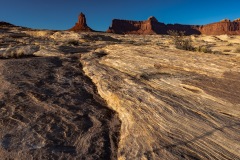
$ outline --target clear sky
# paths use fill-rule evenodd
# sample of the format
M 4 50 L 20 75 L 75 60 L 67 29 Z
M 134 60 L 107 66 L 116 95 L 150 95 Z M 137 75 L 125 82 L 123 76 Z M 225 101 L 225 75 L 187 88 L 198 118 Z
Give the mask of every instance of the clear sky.
M 86 16 L 88 25 L 95 30 L 106 31 L 111 24 L 112 19 L 146 20 L 149 16 L 155 16 L 160 22 L 169 23 L 192 24 L 206 24 L 219 21 L 225 18 L 233 20 L 240 17 L 240 0 L 196 0 L 0 0 L 0 21 L 4 21 L 12 23 L 16 25 L 42 29 L 58 29 L 63 30 L 71 28 L 75 23 L 80 12 L 83 12 Z

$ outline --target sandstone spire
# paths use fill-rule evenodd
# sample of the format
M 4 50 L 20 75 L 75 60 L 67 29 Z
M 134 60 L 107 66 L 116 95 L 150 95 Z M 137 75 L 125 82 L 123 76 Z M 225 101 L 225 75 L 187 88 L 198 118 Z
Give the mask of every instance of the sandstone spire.
M 88 31 L 93 31 L 91 28 L 87 26 L 86 18 L 84 14 L 81 12 L 78 18 L 78 21 L 73 28 L 69 29 L 72 31 L 80 32 L 81 31 L 90 32 Z

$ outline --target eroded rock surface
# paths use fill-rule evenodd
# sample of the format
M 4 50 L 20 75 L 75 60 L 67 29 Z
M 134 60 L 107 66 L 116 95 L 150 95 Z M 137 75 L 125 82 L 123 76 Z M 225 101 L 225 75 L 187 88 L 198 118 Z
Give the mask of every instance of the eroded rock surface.
M 107 108 L 105 103 L 97 94 L 95 88 L 90 79 L 86 77 L 83 73 L 77 57 L 62 58 L 52 57 L 47 58 L 31 58 L 11 60 L 0 60 L 1 71 L 0 82 L 1 80 L 0 109 L 0 151 L 1 159 L 116 159 L 119 133 L 120 127 L 120 122 L 116 114 L 111 110 Z
M 224 35 L 218 36 L 188 36 L 195 48 L 205 46 L 214 51 L 209 53 L 184 51 L 176 49 L 169 35 L 116 35 L 108 33 L 104 33 L 34 30 L 14 26 L 0 25 L 0 147 L 0 159 L 140 159 L 239 159 L 240 142 L 240 90 L 239 85 L 240 71 L 240 37 Z M 151 17 L 153 22 L 155 17 Z
M 97 86 L 99 93 L 118 114 L 122 122 L 121 133 L 118 154 L 118 159 L 239 159 L 240 155 L 239 151 L 240 147 L 239 141 L 240 139 L 240 94 L 239 89 L 240 67 L 239 58 L 229 56 L 206 54 L 173 50 L 173 51 L 161 49 L 157 46 L 148 45 L 141 46 L 113 45 L 103 48 L 101 51 L 106 53 L 102 56 L 98 56 L 98 51 L 91 53 L 82 56 L 81 60 L 83 63 L 85 73 L 90 77 Z

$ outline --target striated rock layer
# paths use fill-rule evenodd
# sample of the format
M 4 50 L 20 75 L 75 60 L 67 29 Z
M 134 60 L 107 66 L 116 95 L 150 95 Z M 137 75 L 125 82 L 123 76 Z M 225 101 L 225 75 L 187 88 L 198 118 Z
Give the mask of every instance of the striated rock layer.
M 118 152 L 118 159 L 169 159 L 173 160 L 184 159 L 232 159 L 236 160 L 240 158 L 240 108 L 240 96 L 239 80 L 240 76 L 239 69 L 240 69 L 239 58 L 207 54 L 173 50 L 164 50 L 157 46 L 153 46 L 112 45 L 104 48 L 100 51 L 82 55 L 81 61 L 85 72 L 93 81 L 97 86 L 99 94 L 107 101 L 108 105 L 118 113 L 122 123 L 121 130 L 121 134 Z
M 70 31 L 74 31 L 78 32 L 83 31 L 87 32 L 94 31 L 89 27 L 88 26 L 86 20 L 86 18 L 84 14 L 82 13 L 81 12 L 78 18 L 78 21 L 75 25 L 75 26 L 70 29 Z
M 166 25 L 163 23 L 158 22 L 158 20 L 154 17 L 150 17 L 148 20 L 144 21 L 137 21 L 121 20 L 115 19 L 112 21 L 112 25 L 107 31 L 108 33 L 127 34 L 167 34 L 167 31 L 170 30 L 185 31 L 187 35 L 196 34 L 200 34 L 200 32 L 194 28 L 196 28 L 196 26 L 186 25 L 182 25 L 176 24 L 172 25 L 170 24 Z
M 197 29 L 203 34 L 208 35 L 220 35 L 224 34 L 233 35 L 240 35 L 240 21 L 232 21 L 234 22 L 226 21 L 222 21 L 220 22 L 214 23 L 202 26 Z
M 240 35 L 240 23 L 239 19 L 236 20 L 232 22 L 228 20 L 221 21 L 219 22 L 201 26 L 197 25 L 191 25 L 171 24 L 166 24 L 158 22 L 156 18 L 151 16 L 148 20 L 144 21 L 134 21 L 124 20 L 114 19 L 111 26 L 107 31 L 108 33 L 127 34 L 166 34 L 170 30 L 180 31 L 184 31 L 186 35 L 198 34 L 213 35 L 229 34 L 230 35 Z
M 58 31 L 31 30 L 19 27 L 8 27 L 8 25 L 0 25 L 0 120 L 0 159 L 74 159 L 131 159 L 149 160 L 200 159 L 223 159 L 240 160 L 240 88 L 239 83 L 240 75 L 239 36 L 190 36 L 194 47 L 208 46 L 213 50 L 215 54 L 185 51 L 176 49 L 169 36 L 161 35 L 119 35 L 93 32 L 81 33 Z

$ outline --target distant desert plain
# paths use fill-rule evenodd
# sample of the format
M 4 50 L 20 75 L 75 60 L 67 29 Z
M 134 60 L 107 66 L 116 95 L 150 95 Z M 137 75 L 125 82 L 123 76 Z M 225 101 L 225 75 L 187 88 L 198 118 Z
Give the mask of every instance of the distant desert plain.
M 178 32 L 167 32 L 171 35 L 155 34 L 119 34 L 99 32 L 95 32 L 86 25 L 86 19 L 81 15 L 75 28 L 80 29 L 78 24 L 85 24 L 80 27 L 83 32 L 45 30 L 39 30 L 15 26 L 4 22 L 0 22 L 0 146 L 0 159 L 33 159 L 54 159 L 58 160 L 73 159 L 84 159 L 155 160 L 177 160 L 181 159 L 194 160 L 207 160 L 211 159 L 222 160 L 240 160 L 240 35 L 230 35 L 226 34 L 214 35 L 194 34 L 187 36 Z

